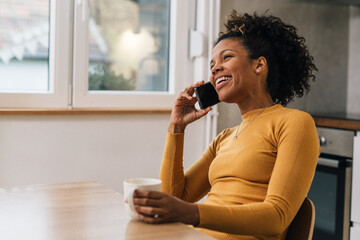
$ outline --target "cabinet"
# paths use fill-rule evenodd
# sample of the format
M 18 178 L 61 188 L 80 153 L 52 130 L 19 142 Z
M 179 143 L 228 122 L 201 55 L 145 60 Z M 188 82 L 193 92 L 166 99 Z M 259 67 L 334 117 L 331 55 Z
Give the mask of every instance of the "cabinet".
M 351 220 L 353 224 L 350 231 L 350 240 L 359 240 L 360 238 L 360 183 L 360 131 L 358 131 L 357 134 L 354 139 L 354 150 L 353 161 L 352 194 L 352 198 L 351 203 L 352 201 L 351 210 Z
M 360 238 L 360 227 L 351 227 L 350 232 L 350 239 L 353 240 L 359 240 Z

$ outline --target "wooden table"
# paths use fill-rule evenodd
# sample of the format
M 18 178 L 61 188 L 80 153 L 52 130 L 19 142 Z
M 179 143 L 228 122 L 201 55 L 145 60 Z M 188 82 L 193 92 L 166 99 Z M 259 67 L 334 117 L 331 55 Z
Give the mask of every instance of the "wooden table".
M 210 240 L 214 238 L 180 223 L 164 224 L 153 225 L 131 220 L 126 213 L 122 195 L 96 182 L 75 182 L 57 184 L 29 186 L 10 189 L 0 189 L 0 239 L 5 240 L 20 240 L 24 239 L 29 240 L 33 239 L 36 240 L 97 240 L 122 239 L 131 240 L 164 239 L 181 240 L 183 239 Z

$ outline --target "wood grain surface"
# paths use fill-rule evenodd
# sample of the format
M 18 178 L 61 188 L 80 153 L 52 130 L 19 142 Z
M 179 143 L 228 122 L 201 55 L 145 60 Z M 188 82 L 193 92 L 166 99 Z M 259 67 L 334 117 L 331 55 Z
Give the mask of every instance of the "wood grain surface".
M 124 239 L 128 240 L 163 239 L 181 240 L 189 239 L 210 240 L 214 238 L 181 223 L 163 224 L 153 225 L 131 220 L 126 211 L 123 200 L 123 196 L 113 190 L 95 182 L 75 182 L 73 183 L 67 183 L 31 186 L 27 186 L 9 189 L 0 189 L 0 239 L 8 240 L 91 240 Z
M 320 127 L 327 127 L 340 129 L 344 129 L 358 131 L 360 130 L 360 121 L 350 120 L 335 119 L 318 117 L 314 117 L 315 124 Z

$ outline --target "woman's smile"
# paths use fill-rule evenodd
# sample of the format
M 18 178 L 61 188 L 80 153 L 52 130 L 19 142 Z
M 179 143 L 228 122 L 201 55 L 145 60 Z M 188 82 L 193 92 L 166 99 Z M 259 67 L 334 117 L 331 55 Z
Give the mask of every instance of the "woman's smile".
M 219 77 L 215 79 L 215 86 L 216 90 L 219 90 L 220 89 L 229 82 L 230 79 L 231 81 L 232 77 L 230 76 L 219 76 Z

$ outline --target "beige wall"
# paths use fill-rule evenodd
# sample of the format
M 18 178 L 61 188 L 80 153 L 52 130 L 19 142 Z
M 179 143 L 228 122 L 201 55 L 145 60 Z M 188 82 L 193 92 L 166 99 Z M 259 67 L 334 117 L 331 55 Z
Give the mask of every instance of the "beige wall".
M 169 114 L 120 114 L 98 115 L 0 115 L 0 187 L 6 187 L 23 185 L 86 180 L 94 180 L 120 191 L 122 190 L 122 179 L 130 177 L 158 177 L 168 123 Z M 205 120 L 201 120 L 189 126 L 186 132 L 184 164 L 186 168 L 201 155 L 203 150 Z
M 315 83 L 311 84 L 311 89 L 309 95 L 290 104 L 289 107 L 296 108 L 312 112 L 344 112 L 346 109 L 347 97 L 348 46 L 349 25 L 349 7 L 299 2 L 290 2 L 278 0 L 221 0 L 221 18 L 223 22 L 225 18 L 234 8 L 241 13 L 252 13 L 255 11 L 260 14 L 268 10 L 268 13 L 279 17 L 284 21 L 297 27 L 299 34 L 305 37 L 310 53 L 314 56 L 316 65 L 320 69 L 316 74 L 317 79 Z M 219 106 L 220 117 L 218 127 L 218 131 L 230 126 L 237 125 L 239 121 L 239 115 L 234 107 L 223 104 Z M 231 114 L 235 114 L 233 118 Z

